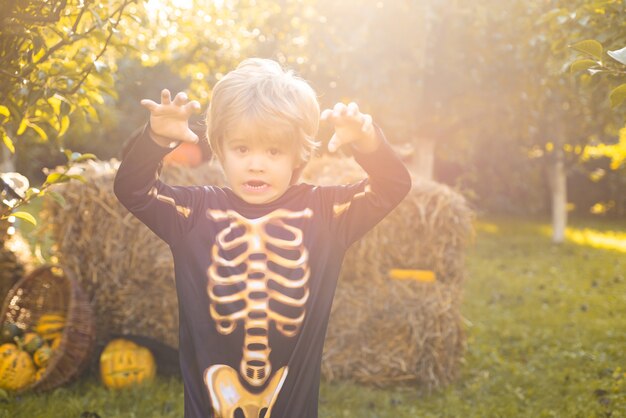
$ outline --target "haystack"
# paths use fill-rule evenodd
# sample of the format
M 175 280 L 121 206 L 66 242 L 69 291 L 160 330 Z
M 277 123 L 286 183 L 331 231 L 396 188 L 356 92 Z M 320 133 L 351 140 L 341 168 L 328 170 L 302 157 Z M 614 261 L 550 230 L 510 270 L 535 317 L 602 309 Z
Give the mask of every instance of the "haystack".
M 113 193 L 113 183 L 119 162 L 112 160 L 108 162 L 91 162 L 80 165 L 88 183 L 72 182 L 55 186 L 55 190 L 62 194 L 66 202 L 65 208 L 50 200 L 45 203 L 42 219 L 53 238 L 59 263 L 65 266 L 76 277 L 92 302 L 96 324 L 96 344 L 102 344 L 113 334 L 130 334 L 149 337 L 176 348 L 178 344 L 178 307 L 174 278 L 173 260 L 168 246 L 157 237 L 122 206 Z M 201 184 L 215 184 L 221 182 L 222 174 L 214 165 L 204 164 L 200 167 L 192 169 L 175 166 L 164 167 L 162 177 L 167 183 L 180 185 Z
M 402 381 L 432 388 L 448 383 L 455 377 L 463 351 L 464 338 L 459 313 L 462 283 L 465 278 L 464 249 L 471 232 L 471 212 L 460 195 L 445 186 L 430 182 L 415 182 L 409 196 L 383 221 L 350 249 L 346 257 L 335 298 L 325 346 L 322 370 L 327 379 L 348 379 L 380 385 Z M 97 320 L 97 336 L 100 341 L 112 333 L 129 333 L 155 338 L 175 348 L 178 343 L 178 313 L 171 255 L 167 246 L 122 207 L 113 194 L 112 187 L 117 161 L 105 163 L 91 163 L 84 166 L 88 184 L 74 183 L 57 186 L 67 203 L 64 209 L 54 203 L 47 205 L 47 221 L 57 244 L 59 262 L 71 269 L 91 298 Z M 319 184 L 342 184 L 363 178 L 363 172 L 353 160 L 324 157 L 312 161 L 303 174 L 303 181 Z M 221 173 L 215 165 L 208 163 L 196 168 L 165 167 L 162 178 L 170 184 L 223 184 Z M 389 269 L 431 270 L 437 276 L 434 282 L 389 279 Z

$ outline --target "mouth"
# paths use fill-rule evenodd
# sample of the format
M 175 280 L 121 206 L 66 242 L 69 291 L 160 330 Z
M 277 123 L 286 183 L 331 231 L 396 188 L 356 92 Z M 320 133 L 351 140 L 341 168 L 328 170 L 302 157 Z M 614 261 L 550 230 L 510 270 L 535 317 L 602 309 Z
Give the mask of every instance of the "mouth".
M 259 180 L 251 180 L 249 181 L 248 181 L 243 184 L 245 189 L 252 192 L 258 192 L 263 191 L 270 187 L 270 185 L 269 184 Z

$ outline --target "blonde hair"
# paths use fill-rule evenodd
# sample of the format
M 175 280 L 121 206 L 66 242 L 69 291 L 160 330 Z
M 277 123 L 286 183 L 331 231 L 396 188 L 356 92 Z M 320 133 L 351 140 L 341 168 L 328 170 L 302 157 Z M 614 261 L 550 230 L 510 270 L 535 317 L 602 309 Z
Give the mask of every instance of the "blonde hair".
M 208 139 L 213 152 L 220 160 L 223 155 L 223 141 L 230 132 L 243 124 L 255 131 L 254 137 L 262 141 L 288 141 L 296 149 L 297 164 L 303 168 L 319 145 L 315 140 L 319 125 L 320 109 L 315 92 L 307 82 L 296 76 L 291 70 L 285 71 L 276 61 L 260 58 L 250 58 L 241 62 L 236 69 L 230 72 L 217 82 L 213 89 L 212 96 L 206 118 Z

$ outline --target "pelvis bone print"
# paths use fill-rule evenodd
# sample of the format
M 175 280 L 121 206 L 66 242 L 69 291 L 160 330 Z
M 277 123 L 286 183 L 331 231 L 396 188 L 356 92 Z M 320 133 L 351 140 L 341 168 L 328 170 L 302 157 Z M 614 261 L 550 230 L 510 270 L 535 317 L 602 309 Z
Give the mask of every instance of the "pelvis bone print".
M 218 233 L 212 248 L 212 263 L 208 270 L 208 291 L 210 302 L 210 313 L 216 324 L 217 331 L 224 335 L 231 334 L 240 323 L 244 328 L 243 353 L 239 369 L 239 377 L 251 386 L 262 389 L 272 374 L 270 359 L 269 329 L 271 324 L 284 336 L 292 337 L 298 334 L 306 313 L 305 306 L 309 296 L 308 282 L 310 274 L 308 250 L 304 247 L 302 230 L 285 222 L 291 219 L 311 218 L 312 210 L 307 208 L 301 211 L 277 210 L 258 219 L 247 219 L 234 211 L 208 210 L 207 215 L 217 221 L 228 221 L 227 226 Z M 217 417 L 232 418 L 239 407 L 247 418 L 258 418 L 262 410 L 266 410 L 265 418 L 270 416 L 271 408 L 288 372 L 287 366 L 281 368 L 260 393 L 249 392 L 239 381 L 236 373 L 229 365 L 214 365 L 206 370 L 204 379 L 209 391 Z

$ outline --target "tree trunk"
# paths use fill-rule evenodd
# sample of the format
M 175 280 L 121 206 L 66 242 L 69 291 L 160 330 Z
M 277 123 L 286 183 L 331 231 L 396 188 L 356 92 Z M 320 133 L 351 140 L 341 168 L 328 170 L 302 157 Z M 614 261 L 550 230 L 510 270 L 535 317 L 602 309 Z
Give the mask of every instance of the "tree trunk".
M 552 198 L 552 218 L 553 234 L 552 239 L 554 243 L 563 243 L 565 236 L 565 230 L 567 223 L 567 193 L 566 182 L 567 178 L 565 168 L 563 153 L 563 149 L 556 149 L 553 163 L 551 184 Z
M 13 155 L 10 151 L 4 144 L 0 144 L 0 173 L 5 172 L 15 172 L 15 165 L 13 159 Z
M 414 143 L 415 149 L 411 164 L 411 170 L 417 177 L 428 180 L 433 180 L 434 174 L 434 166 L 435 140 L 431 138 L 420 138 Z

